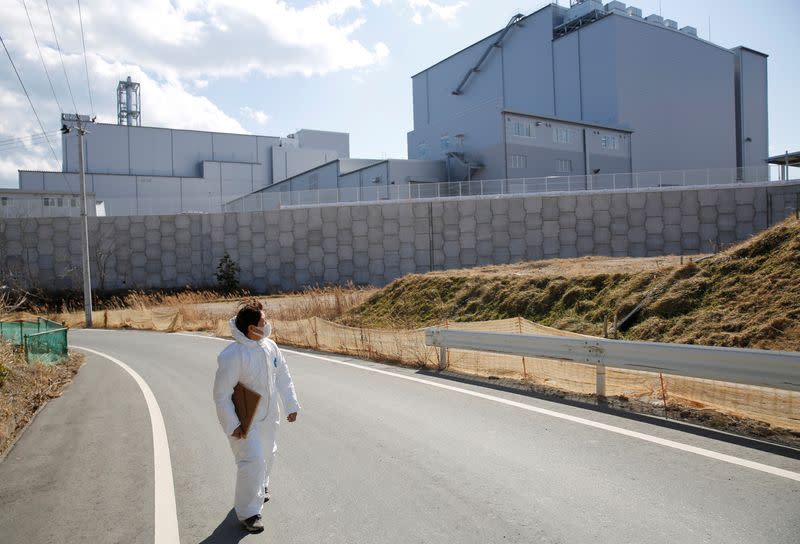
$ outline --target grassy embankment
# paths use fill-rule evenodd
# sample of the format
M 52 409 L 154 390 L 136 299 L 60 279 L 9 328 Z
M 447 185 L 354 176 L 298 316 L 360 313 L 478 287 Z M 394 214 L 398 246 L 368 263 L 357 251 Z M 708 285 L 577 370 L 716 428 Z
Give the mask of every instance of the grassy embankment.
M 626 339 L 800 351 L 800 221 L 789 219 L 741 244 L 699 262 L 671 263 L 646 271 L 593 271 L 609 261 L 595 258 L 564 261 L 564 273 L 559 273 L 559 261 L 551 261 L 545 265 L 512 265 L 411 275 L 395 281 L 343 316 L 340 321 L 348 325 L 375 328 L 412 328 L 450 321 L 474 321 L 500 319 L 520 316 L 556 328 L 593 335 L 602 335 L 607 317 L 612 323 L 614 314 L 623 317 L 650 293 L 641 311 L 621 336 Z M 576 274 L 575 262 L 584 264 Z
M 71 382 L 84 360 L 84 355 L 72 352 L 67 362 L 57 365 L 27 364 L 22 353 L 12 348 L 10 344 L 0 341 L 0 459 L 13 443 L 17 435 L 29 422 L 39 409 L 51 399 L 60 396 L 64 388 Z

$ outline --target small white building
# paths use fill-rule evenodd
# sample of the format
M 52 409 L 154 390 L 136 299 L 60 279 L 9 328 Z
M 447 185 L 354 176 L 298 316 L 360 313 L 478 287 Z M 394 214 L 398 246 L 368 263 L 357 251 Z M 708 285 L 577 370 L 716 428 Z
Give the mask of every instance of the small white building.
M 13 189 L 0 189 L 0 218 L 51 217 L 79 217 L 81 212 L 80 194 L 68 192 L 29 192 Z M 98 215 L 98 206 L 102 211 L 102 203 L 96 203 L 94 193 L 87 193 L 87 215 L 92 216 Z

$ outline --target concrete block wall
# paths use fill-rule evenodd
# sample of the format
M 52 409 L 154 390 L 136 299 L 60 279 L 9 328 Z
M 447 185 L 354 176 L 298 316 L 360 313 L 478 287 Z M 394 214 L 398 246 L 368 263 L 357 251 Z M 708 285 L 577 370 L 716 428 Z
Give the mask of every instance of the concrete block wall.
M 214 286 L 217 265 L 226 250 L 241 268 L 240 283 L 256 291 L 297 289 L 310 284 L 348 283 L 383 285 L 405 274 L 530 260 L 598 255 L 634 257 L 711 252 L 746 238 L 791 214 L 800 194 L 800 181 L 779 184 L 659 190 L 567 193 L 543 196 L 486 198 L 299 208 L 230 214 L 89 218 L 93 286 L 106 289 L 199 286 Z M 0 281 L 52 289 L 81 289 L 81 230 L 79 218 L 0 219 Z

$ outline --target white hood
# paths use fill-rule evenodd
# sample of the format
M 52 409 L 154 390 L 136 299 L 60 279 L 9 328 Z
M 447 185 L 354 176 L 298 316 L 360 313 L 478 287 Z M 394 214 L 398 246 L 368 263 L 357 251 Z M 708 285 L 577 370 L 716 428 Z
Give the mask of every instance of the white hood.
M 229 320 L 229 325 L 232 337 L 238 343 L 250 347 L 255 347 L 260 344 L 270 336 L 272 327 L 271 328 L 271 323 L 267 322 L 264 328 L 264 337 L 258 341 L 251 340 L 237 328 L 235 323 L 236 319 L 235 317 Z

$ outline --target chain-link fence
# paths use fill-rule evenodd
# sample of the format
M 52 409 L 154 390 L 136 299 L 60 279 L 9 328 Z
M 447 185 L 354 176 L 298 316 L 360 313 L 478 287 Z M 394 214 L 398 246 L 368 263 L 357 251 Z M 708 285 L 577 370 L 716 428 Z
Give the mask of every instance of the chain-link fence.
M 34 321 L 24 321 L 0 322 L 0 338 L 23 349 L 28 363 L 39 362 L 46 364 L 56 364 L 65 360 L 68 355 L 67 342 L 67 329 L 60 324 L 43 318 L 38 318 Z

